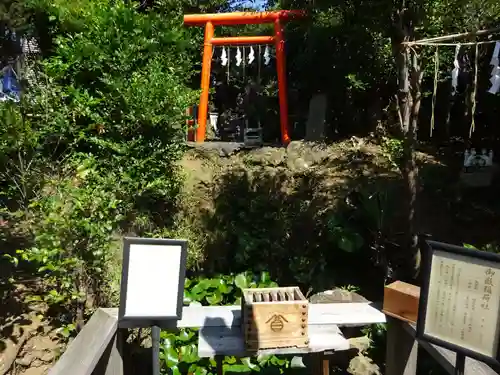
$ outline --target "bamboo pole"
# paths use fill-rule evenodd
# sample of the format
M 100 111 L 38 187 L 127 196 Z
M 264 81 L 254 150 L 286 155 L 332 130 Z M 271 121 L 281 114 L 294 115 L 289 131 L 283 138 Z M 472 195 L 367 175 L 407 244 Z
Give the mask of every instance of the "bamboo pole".
M 486 36 L 493 34 L 500 33 L 500 27 L 496 27 L 498 28 L 487 29 L 470 32 L 458 33 L 449 35 L 430 38 L 423 39 L 415 41 L 408 42 L 404 42 L 404 44 L 409 45 L 413 45 L 426 43 L 430 43 L 447 41 L 455 39 L 461 39 L 469 37 Z
M 407 42 L 412 44 L 408 44 L 406 45 L 415 46 L 455 46 L 459 44 L 462 46 L 468 46 L 488 44 L 492 44 L 497 42 L 497 40 L 490 40 L 492 41 L 488 41 L 466 42 L 451 42 L 447 43 L 429 42 Z

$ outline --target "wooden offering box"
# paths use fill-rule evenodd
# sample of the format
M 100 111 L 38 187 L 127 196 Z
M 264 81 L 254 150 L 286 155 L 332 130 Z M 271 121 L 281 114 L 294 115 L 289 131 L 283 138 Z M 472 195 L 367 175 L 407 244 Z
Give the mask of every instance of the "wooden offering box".
M 411 323 L 416 323 L 418 317 L 418 313 L 420 292 L 420 287 L 400 281 L 396 281 L 384 287 L 384 293 L 383 312 L 388 315 Z
M 244 332 L 245 343 L 247 351 L 256 351 L 260 349 L 265 349 L 291 347 L 308 347 L 309 342 L 308 333 L 308 302 L 298 287 L 285 287 L 283 288 L 269 288 L 243 289 L 242 308 L 242 328 Z

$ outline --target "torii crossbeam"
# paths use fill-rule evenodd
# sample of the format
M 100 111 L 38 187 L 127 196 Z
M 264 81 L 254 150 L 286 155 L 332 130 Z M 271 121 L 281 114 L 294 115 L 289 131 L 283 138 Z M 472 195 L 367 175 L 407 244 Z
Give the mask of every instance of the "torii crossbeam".
M 201 84 L 201 93 L 198 114 L 198 127 L 196 131 L 196 142 L 204 142 L 206 131 L 212 55 L 213 45 L 271 44 L 275 43 L 279 96 L 281 139 L 284 144 L 288 144 L 290 140 L 288 121 L 288 111 L 286 69 L 286 60 L 284 46 L 283 23 L 294 18 L 301 18 L 305 16 L 305 11 L 289 10 L 268 12 L 243 12 L 184 15 L 184 24 L 190 26 L 205 26 L 205 30 Z M 247 36 L 218 38 L 214 36 L 214 27 L 224 25 L 264 24 L 262 23 L 274 23 L 274 36 Z

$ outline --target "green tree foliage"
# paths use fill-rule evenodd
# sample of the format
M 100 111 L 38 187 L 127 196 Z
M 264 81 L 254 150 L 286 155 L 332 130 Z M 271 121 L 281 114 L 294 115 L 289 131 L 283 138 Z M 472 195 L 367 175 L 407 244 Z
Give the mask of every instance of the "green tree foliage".
M 310 17 L 305 21 L 289 23 L 287 27 L 287 50 L 290 74 L 290 85 L 300 92 L 302 111 L 307 111 L 307 104 L 312 94 L 321 91 L 329 96 L 329 121 L 332 125 L 334 133 L 349 134 L 353 132 L 365 132 L 373 128 L 377 120 L 382 119 L 384 111 L 395 93 L 396 82 L 391 43 L 391 38 L 397 31 L 394 22 L 394 15 L 402 6 L 408 9 L 409 22 L 415 27 L 415 39 L 475 30 L 498 25 L 500 5 L 497 1 L 471 0 L 467 1 L 420 0 L 403 2 L 391 0 L 370 1 L 366 0 L 352 0 L 339 2 L 324 0 L 294 0 L 268 3 L 270 8 L 307 9 Z M 417 48 L 427 70 L 427 77 L 432 77 L 434 48 Z M 443 47 L 441 51 L 441 70 L 451 69 L 454 47 Z M 432 92 L 431 80 L 425 82 L 424 91 Z M 449 79 L 449 72 L 444 70 L 443 74 Z
M 111 283 L 110 259 L 113 232 L 131 230 L 139 233 L 167 225 L 182 181 L 176 164 L 182 154 L 183 129 L 185 108 L 194 102 L 197 92 L 187 87 L 192 74 L 193 41 L 182 26 L 180 8 L 160 11 L 138 10 L 135 5 L 104 0 L 46 1 L 35 0 L 24 4 L 30 12 L 43 15 L 52 45 L 49 56 L 33 66 L 29 63 L 24 73 L 27 88 L 20 104 L 4 103 L 0 105 L 0 143 L 2 202 L 11 210 L 6 215 L 14 219 L 12 212 L 20 208 L 34 246 L 20 250 L 9 258 L 16 263 L 21 259 L 35 264 L 46 283 L 48 293 L 42 296 L 47 302 L 73 308 L 78 325 L 82 323 L 90 296 L 101 297 L 94 302 L 102 304 L 110 294 L 104 295 Z
M 63 92 L 58 96 L 67 111 L 65 118 L 71 120 L 52 124 L 60 134 L 65 134 L 67 142 L 84 158 L 88 152 L 96 156 L 96 168 L 103 168 L 109 173 L 115 174 L 115 180 L 120 182 L 113 187 L 127 196 L 132 190 L 138 199 L 159 194 L 167 198 L 169 193 L 176 191 L 171 184 L 176 172 L 174 165 L 179 155 L 178 143 L 182 134 L 183 110 L 193 97 L 182 83 L 188 74 L 189 58 L 182 50 L 182 31 L 167 24 L 156 15 L 139 15 L 131 9 L 125 7 L 104 12 L 101 23 L 89 31 L 56 38 L 58 56 L 50 60 L 46 65 L 49 75 L 58 78 Z M 42 114 L 46 108 L 42 107 L 36 112 Z

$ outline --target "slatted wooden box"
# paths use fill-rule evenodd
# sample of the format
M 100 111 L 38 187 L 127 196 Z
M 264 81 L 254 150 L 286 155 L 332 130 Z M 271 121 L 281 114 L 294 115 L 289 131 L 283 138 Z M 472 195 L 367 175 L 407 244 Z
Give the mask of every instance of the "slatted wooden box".
M 247 351 L 256 351 L 260 349 L 265 349 L 291 347 L 308 347 L 309 342 L 308 331 L 308 302 L 298 287 L 285 287 L 283 288 L 269 288 L 243 289 L 242 308 L 242 327 Z

